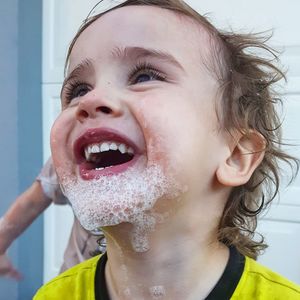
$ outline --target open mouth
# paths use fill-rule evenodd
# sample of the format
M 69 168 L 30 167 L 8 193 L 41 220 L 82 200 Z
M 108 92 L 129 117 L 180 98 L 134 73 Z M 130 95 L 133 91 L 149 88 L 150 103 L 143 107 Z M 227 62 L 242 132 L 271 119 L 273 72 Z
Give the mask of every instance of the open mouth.
M 139 150 L 131 141 L 116 132 L 106 129 L 90 129 L 77 139 L 74 145 L 74 152 L 79 168 L 80 177 L 87 180 L 98 178 L 105 175 L 113 175 L 124 171 L 135 163 L 139 155 Z
M 84 153 L 85 159 L 88 163 L 88 167 L 91 171 L 93 169 L 96 170 L 101 170 L 126 163 L 132 160 L 134 156 L 134 152 L 133 148 L 125 144 L 112 141 L 104 141 L 100 143 L 95 143 L 87 145 L 84 149 Z

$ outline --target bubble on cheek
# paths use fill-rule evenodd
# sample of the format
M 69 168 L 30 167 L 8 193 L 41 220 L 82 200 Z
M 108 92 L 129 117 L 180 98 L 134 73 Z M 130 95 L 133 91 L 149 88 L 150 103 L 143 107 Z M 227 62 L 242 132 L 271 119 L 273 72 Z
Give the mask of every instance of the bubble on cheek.
M 64 193 L 71 203 L 75 214 L 84 228 L 88 230 L 93 230 L 100 227 L 116 225 L 125 222 L 131 223 L 133 227 L 131 234 L 131 240 L 134 251 L 143 252 L 149 250 L 149 244 L 147 234 L 155 229 L 156 217 L 151 211 L 157 200 L 161 198 L 168 199 L 173 199 L 178 197 L 182 190 L 179 184 L 170 176 L 166 177 L 160 167 L 155 165 L 147 168 L 142 171 L 131 169 L 121 174 L 109 176 L 103 176 L 96 180 L 86 181 L 71 175 L 64 174 L 60 174 L 61 183 Z
M 149 288 L 150 295 L 152 298 L 153 299 L 163 299 L 165 297 L 166 291 L 165 293 L 165 288 L 163 286 L 159 285 L 160 286 L 154 286 Z

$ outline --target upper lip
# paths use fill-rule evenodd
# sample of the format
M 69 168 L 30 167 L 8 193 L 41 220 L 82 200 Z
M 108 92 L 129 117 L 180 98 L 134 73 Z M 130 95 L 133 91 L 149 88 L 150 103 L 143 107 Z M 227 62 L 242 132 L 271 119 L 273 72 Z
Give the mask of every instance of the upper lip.
M 79 164 L 85 160 L 84 151 L 85 147 L 93 143 L 100 143 L 103 141 L 113 141 L 126 144 L 134 149 L 134 154 L 139 154 L 140 150 L 136 144 L 132 140 L 126 136 L 113 129 L 107 128 L 92 128 L 87 130 L 80 136 L 75 141 L 73 147 L 73 151 L 76 159 Z

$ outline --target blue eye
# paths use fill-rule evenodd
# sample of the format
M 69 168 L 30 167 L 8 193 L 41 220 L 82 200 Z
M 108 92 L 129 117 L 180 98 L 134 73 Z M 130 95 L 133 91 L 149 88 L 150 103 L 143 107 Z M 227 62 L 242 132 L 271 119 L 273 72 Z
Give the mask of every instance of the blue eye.
M 150 75 L 151 74 L 141 74 L 137 76 L 135 80 L 136 83 L 140 83 L 156 79 L 155 77 Z
M 81 97 L 88 93 L 89 89 L 85 84 L 81 84 L 77 86 L 73 89 L 72 94 L 72 95 L 75 99 L 75 97 Z
M 131 85 L 142 83 L 150 81 L 156 81 L 154 80 L 160 81 L 164 81 L 166 80 L 166 76 L 152 66 L 148 64 L 143 63 L 134 67 L 129 76 L 129 81 Z
M 69 82 L 65 87 L 65 98 L 67 103 L 69 103 L 75 98 L 81 97 L 88 93 L 91 89 L 90 86 L 85 83 L 77 82 Z

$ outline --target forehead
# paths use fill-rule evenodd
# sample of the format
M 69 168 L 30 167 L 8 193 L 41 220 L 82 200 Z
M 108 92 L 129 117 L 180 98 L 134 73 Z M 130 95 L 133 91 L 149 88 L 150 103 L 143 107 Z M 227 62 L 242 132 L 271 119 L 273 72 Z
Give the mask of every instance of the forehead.
M 84 59 L 89 57 L 95 59 L 100 58 L 115 47 L 141 47 L 162 50 L 167 50 L 177 58 L 192 62 L 199 61 L 199 58 L 209 55 L 210 42 L 210 36 L 200 23 L 186 16 L 180 15 L 170 10 L 149 6 L 129 6 L 114 10 L 102 16 L 89 26 L 81 33 L 72 50 L 70 57 L 70 69 Z

